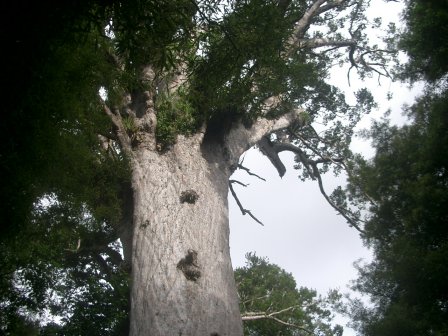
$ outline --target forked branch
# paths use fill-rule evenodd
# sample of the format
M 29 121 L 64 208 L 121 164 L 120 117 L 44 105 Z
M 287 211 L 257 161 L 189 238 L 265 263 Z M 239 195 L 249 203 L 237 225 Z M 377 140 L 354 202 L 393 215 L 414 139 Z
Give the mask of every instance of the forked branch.
M 236 180 L 229 180 L 229 188 L 231 192 L 232 196 L 233 196 L 242 214 L 245 215 L 247 214 L 258 223 L 263 226 L 264 226 L 264 224 L 254 216 L 250 210 L 245 209 L 237 196 L 236 193 L 233 188 L 232 184 L 235 183 L 239 184 L 245 187 L 248 186 Z
M 300 306 L 293 306 L 286 308 L 279 311 L 270 313 L 264 312 L 247 312 L 242 315 L 242 320 L 244 321 L 265 320 L 272 320 L 280 324 L 307 332 L 307 333 L 312 335 L 313 333 L 312 331 L 303 326 L 302 326 L 292 323 L 285 321 L 277 317 L 277 315 L 293 310 L 299 307 Z
M 259 143 L 260 148 L 262 151 L 270 160 L 276 168 L 280 176 L 283 176 L 286 170 L 278 155 L 281 151 L 290 151 L 296 154 L 298 158 L 308 172 L 310 177 L 318 182 L 320 192 L 331 206 L 346 219 L 346 221 L 358 231 L 363 234 L 365 233 L 359 225 L 360 219 L 355 217 L 350 210 L 340 207 L 329 197 L 324 188 L 321 175 L 317 166 L 318 164 L 327 163 L 341 164 L 345 167 L 341 158 L 333 158 L 320 155 L 320 158 L 316 160 L 312 160 L 307 157 L 306 153 L 296 146 L 290 143 L 273 143 L 265 136 Z
M 236 168 L 241 169 L 247 172 L 248 175 L 256 177 L 261 180 L 265 181 L 267 180 L 263 178 L 256 174 L 251 172 L 250 169 L 242 165 L 242 163 L 240 163 L 236 165 Z M 236 182 L 238 182 L 237 180 Z

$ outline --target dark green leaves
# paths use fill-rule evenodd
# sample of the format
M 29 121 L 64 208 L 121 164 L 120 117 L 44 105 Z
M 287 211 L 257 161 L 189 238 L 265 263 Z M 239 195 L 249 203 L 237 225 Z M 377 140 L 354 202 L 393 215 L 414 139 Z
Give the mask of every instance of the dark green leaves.
M 404 76 L 413 80 L 419 79 L 421 77 L 430 81 L 436 81 L 446 74 L 448 67 L 447 65 L 448 51 L 447 39 L 445 37 L 448 33 L 448 3 L 445 1 L 433 0 L 408 0 L 406 10 L 404 16 L 407 24 L 407 28 L 400 42 L 401 47 L 406 50 L 410 58 L 410 62 L 405 68 Z
M 364 317 L 359 314 L 360 310 L 353 310 L 355 320 L 359 321 L 364 335 L 396 335 L 397 330 L 405 331 L 412 325 L 412 335 L 426 335 L 432 332 L 442 335 L 448 331 L 448 317 L 446 308 L 448 304 L 447 288 L 448 232 L 447 228 L 448 188 L 447 161 L 445 153 L 448 149 L 448 139 L 446 132 L 448 125 L 447 112 L 448 103 L 447 92 L 438 95 L 428 93 L 417 101 L 407 112 L 412 118 L 412 124 L 400 128 L 392 127 L 385 123 L 376 124 L 371 133 L 376 149 L 376 154 L 371 162 L 364 162 L 358 169 L 358 181 L 363 181 L 364 191 L 371 196 L 375 203 L 370 208 L 371 216 L 365 226 L 365 239 L 373 247 L 375 259 L 372 263 L 359 268 L 360 276 L 354 285 L 357 290 L 370 295 L 375 305 Z
M 242 316 L 273 316 L 279 320 L 265 318 L 254 320 L 248 320 L 244 322 L 245 335 L 280 335 L 315 334 L 328 336 L 333 335 L 342 335 L 342 327 L 338 325 L 332 328 L 331 323 L 333 316 L 330 310 L 331 305 L 337 304 L 341 296 L 336 292 L 331 292 L 326 299 L 316 295 L 315 291 L 302 287 L 298 290 L 293 276 L 274 264 L 269 263 L 267 259 L 258 257 L 252 253 L 247 253 L 247 266 L 235 270 L 235 278 L 238 288 Z

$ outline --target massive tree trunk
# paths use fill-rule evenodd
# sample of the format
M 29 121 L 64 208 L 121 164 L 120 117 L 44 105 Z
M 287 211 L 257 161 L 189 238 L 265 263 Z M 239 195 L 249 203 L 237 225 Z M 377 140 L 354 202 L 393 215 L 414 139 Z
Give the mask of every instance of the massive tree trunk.
M 132 263 L 131 316 L 131 335 L 242 335 L 242 326 L 237 295 L 229 253 L 229 229 L 227 197 L 230 168 L 226 163 L 222 149 L 219 145 L 201 146 L 202 136 L 197 135 L 189 138 L 180 137 L 175 145 L 166 153 L 162 154 L 144 147 L 135 152 L 132 162 L 134 197 L 134 227 Z
M 133 215 L 132 224 L 124 220 L 120 232 L 126 261 L 131 264 L 131 289 L 130 334 L 135 336 L 204 335 L 242 335 L 242 323 L 229 251 L 228 180 L 241 154 L 267 134 L 286 127 L 298 117 L 298 110 L 284 115 L 277 120 L 259 119 L 247 128 L 238 120 L 230 120 L 225 129 L 220 123 L 214 126 L 206 125 L 193 136 L 178 135 L 175 144 L 161 153 L 155 135 L 157 116 L 153 102 L 153 93 L 147 91 L 131 95 L 122 112 L 105 107 L 105 111 L 113 121 L 116 138 L 130 161 L 132 176 L 132 209 L 126 212 Z M 124 124 L 122 115 L 126 115 L 134 121 L 133 134 Z M 146 74 L 150 80 L 153 74 L 149 69 Z
M 242 324 L 229 252 L 228 179 L 240 155 L 264 135 L 288 125 L 298 115 L 296 111 L 277 120 L 260 119 L 248 129 L 236 122 L 224 137 L 215 138 L 213 134 L 200 132 L 190 137 L 179 136 L 176 143 L 166 152 L 160 153 L 151 142 L 143 143 L 132 149 L 131 161 L 134 210 L 132 253 L 131 308 L 130 335 L 242 335 Z

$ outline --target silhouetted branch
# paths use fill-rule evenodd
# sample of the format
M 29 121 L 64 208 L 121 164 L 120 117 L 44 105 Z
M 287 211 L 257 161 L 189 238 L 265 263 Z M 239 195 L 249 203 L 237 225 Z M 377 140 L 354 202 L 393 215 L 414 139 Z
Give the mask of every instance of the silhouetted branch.
M 330 205 L 347 220 L 348 223 L 361 233 L 365 233 L 356 222 L 360 221 L 360 218 L 354 219 L 348 214 L 354 216 L 350 211 L 350 210 L 342 208 L 335 204 L 327 194 L 324 188 L 322 178 L 316 164 L 325 163 L 333 163 L 339 165 L 343 168 L 346 167 L 342 158 L 332 158 L 319 154 L 320 159 L 315 160 L 311 160 L 307 157 L 306 153 L 296 146 L 290 143 L 272 143 L 266 136 L 259 143 L 263 153 L 268 157 L 276 168 L 280 176 L 283 176 L 286 170 L 278 155 L 281 151 L 290 151 L 296 154 L 298 158 L 307 170 L 310 176 L 313 180 L 317 180 L 319 187 L 321 193 Z
M 322 179 L 318 169 L 316 163 L 312 161 L 310 161 L 311 166 L 312 164 L 313 170 L 313 174 L 316 179 L 317 179 L 319 187 L 321 193 L 330 205 L 347 220 L 348 223 L 352 226 L 358 231 L 363 234 L 365 234 L 365 231 L 361 229 L 357 223 L 351 218 L 347 215 L 348 210 L 340 207 L 333 202 L 327 194 L 324 188 Z
M 265 181 L 267 180 L 263 178 L 256 174 L 251 172 L 247 167 L 244 167 L 240 162 L 236 167 L 245 171 L 251 176 L 254 176 L 260 179 L 261 180 Z
M 233 196 L 243 215 L 245 215 L 247 214 L 258 223 L 263 226 L 265 225 L 253 215 L 250 210 L 245 209 L 242 205 L 235 192 L 233 188 L 232 183 L 237 183 L 244 186 L 247 186 L 242 183 L 238 181 L 232 180 L 230 180 L 229 183 L 229 188 Z

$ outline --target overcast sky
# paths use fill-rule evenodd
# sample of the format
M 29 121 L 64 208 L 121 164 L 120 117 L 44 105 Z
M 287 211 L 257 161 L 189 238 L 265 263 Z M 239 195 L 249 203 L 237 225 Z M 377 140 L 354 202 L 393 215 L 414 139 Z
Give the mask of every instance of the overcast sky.
M 317 182 L 301 182 L 298 178 L 298 171 L 294 170 L 293 153 L 282 153 L 281 157 L 288 170 L 282 179 L 268 160 L 256 149 L 251 149 L 246 153 L 244 165 L 268 181 L 264 182 L 239 170 L 231 178 L 250 184 L 247 188 L 237 185 L 233 186 L 245 208 L 252 211 L 255 216 L 263 222 L 264 226 L 259 225 L 247 215 L 243 217 L 231 195 L 229 195 L 230 219 L 230 242 L 232 261 L 235 268 L 245 264 L 245 253 L 254 251 L 259 256 L 268 257 L 271 262 L 276 264 L 293 274 L 299 287 L 304 286 L 315 289 L 321 294 L 326 294 L 329 289 L 337 288 L 346 293 L 349 281 L 357 277 L 353 262 L 361 258 L 369 261 L 370 253 L 363 245 L 356 230 L 349 227 L 343 218 L 328 204 L 320 193 Z M 380 118 L 389 107 L 392 111 L 392 119 L 397 123 L 402 123 L 406 120 L 401 115 L 401 107 L 404 103 L 411 104 L 420 87 L 410 90 L 403 84 L 390 82 L 384 79 L 379 88 L 377 78 L 365 83 L 356 82 L 353 77 L 351 88 L 347 86 L 346 71 L 332 78 L 333 84 L 348 90 L 347 94 L 367 85 L 372 90 L 380 106 L 377 111 L 363 119 L 359 128 L 367 127 L 372 118 Z M 394 3 L 385 4 L 381 1 L 374 0 L 372 4 L 371 17 L 383 16 L 385 22 L 392 21 L 398 25 L 399 21 L 400 4 Z M 329 195 L 334 187 L 344 182 L 343 178 L 335 178 L 329 173 L 323 176 L 326 190 Z M 355 139 L 353 149 L 370 157 L 373 152 L 367 143 Z M 390 102 L 385 99 L 388 91 L 392 91 L 394 95 Z M 355 335 L 354 331 L 346 329 L 343 335 Z

